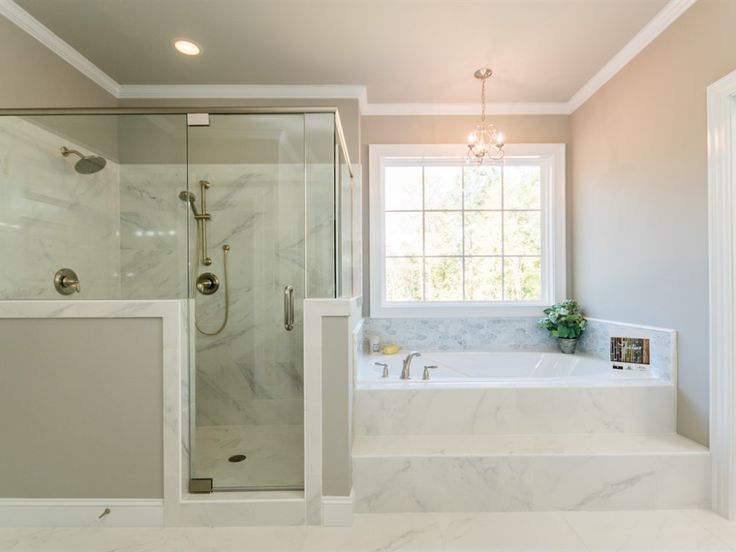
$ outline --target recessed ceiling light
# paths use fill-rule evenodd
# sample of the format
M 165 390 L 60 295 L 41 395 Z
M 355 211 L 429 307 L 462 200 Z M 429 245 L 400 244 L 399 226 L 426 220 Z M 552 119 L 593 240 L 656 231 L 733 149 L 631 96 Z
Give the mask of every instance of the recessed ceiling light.
M 176 50 L 181 53 L 188 56 L 195 56 L 200 54 L 202 50 L 200 46 L 194 42 L 188 40 L 182 39 L 178 39 L 174 41 L 173 45 Z

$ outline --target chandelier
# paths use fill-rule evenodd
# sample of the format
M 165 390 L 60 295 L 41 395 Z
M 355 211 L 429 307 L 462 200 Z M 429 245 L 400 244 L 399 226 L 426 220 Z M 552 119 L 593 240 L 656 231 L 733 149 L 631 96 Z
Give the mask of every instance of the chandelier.
M 493 73 L 490 68 L 481 68 L 474 73 L 475 78 L 481 80 L 481 122 L 468 137 L 468 159 L 473 160 L 480 165 L 486 159 L 496 160 L 501 159 L 504 155 L 504 138 L 502 133 L 496 130 L 494 125 L 486 122 L 486 107 L 485 88 L 487 79 L 491 77 Z

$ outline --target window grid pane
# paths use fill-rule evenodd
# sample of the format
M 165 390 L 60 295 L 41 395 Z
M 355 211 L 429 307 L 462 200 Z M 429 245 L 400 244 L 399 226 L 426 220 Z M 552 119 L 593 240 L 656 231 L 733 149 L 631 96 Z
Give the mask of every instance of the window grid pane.
M 412 253 L 387 255 L 384 251 L 386 262 L 419 262 L 412 273 L 419 276 L 420 294 L 411 293 L 418 298 L 406 300 L 428 302 L 455 301 L 531 301 L 541 299 L 541 251 L 534 247 L 536 241 L 541 239 L 542 208 L 505 208 L 508 202 L 506 186 L 506 167 L 495 167 L 500 184 L 498 191 L 500 208 L 479 208 L 467 205 L 468 199 L 466 194 L 469 178 L 480 178 L 466 167 L 459 166 L 459 190 L 460 209 L 428 208 L 427 193 L 431 194 L 426 167 L 421 165 L 421 210 L 396 208 L 384 210 L 386 214 L 421 214 L 421 258 Z M 500 253 L 488 244 L 484 250 L 474 246 L 474 254 L 468 251 L 468 221 L 482 222 L 480 236 L 487 237 L 492 218 L 483 217 L 483 213 L 497 215 L 500 228 Z M 533 244 L 520 251 L 509 251 L 506 242 L 510 230 L 507 226 L 507 213 L 515 222 L 514 231 L 518 241 L 518 221 L 527 221 L 525 243 Z M 428 254 L 428 236 L 431 232 L 433 252 Z M 459 220 L 459 236 L 455 236 L 457 229 L 453 219 Z M 461 247 L 458 255 L 450 253 L 457 245 Z M 395 294 L 386 292 L 386 296 L 407 295 L 407 292 Z M 465 214 L 478 214 L 469 220 Z M 392 236 L 394 240 L 402 241 L 402 237 Z M 452 217 L 452 213 L 460 214 L 459 219 Z M 449 164 L 441 168 L 453 168 Z

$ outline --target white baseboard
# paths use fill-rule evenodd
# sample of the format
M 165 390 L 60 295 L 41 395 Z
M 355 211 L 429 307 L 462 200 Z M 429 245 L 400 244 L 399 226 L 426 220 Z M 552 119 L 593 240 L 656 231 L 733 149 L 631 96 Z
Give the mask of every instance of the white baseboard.
M 163 500 L 159 499 L 0 499 L 0 527 L 86 527 L 90 526 L 103 527 L 163 527 Z M 100 518 L 105 509 L 110 509 L 109 513 Z
M 322 496 L 322 525 L 330 527 L 348 527 L 353 525 L 353 493 L 352 490 L 349 496 Z

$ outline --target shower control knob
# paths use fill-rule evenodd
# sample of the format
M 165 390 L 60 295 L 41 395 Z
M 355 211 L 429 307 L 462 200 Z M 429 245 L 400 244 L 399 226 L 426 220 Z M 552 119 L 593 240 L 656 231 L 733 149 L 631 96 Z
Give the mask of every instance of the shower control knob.
M 219 289 L 220 283 L 219 278 L 215 274 L 210 272 L 206 272 L 198 276 L 196 283 L 196 287 L 199 292 L 204 295 L 210 295 L 215 293 Z
M 78 276 L 72 269 L 66 268 L 62 268 L 57 271 L 54 276 L 54 286 L 57 292 L 63 295 L 70 295 L 74 293 L 81 293 L 81 285 Z

